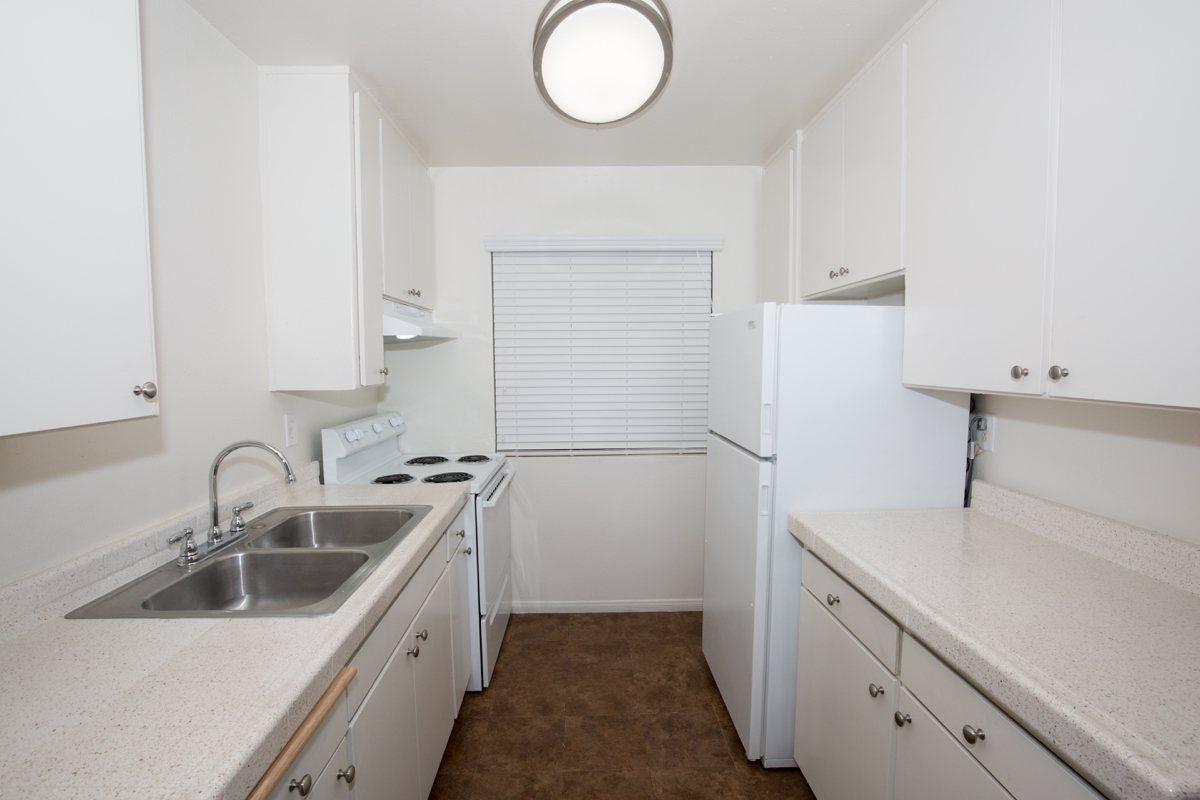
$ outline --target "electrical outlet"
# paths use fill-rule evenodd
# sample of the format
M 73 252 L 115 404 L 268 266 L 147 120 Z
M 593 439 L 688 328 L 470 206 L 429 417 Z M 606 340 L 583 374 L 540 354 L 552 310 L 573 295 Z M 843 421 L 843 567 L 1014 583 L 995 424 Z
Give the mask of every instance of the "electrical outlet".
M 970 418 L 970 439 L 977 444 L 982 452 L 994 452 L 996 444 L 996 418 L 994 414 L 972 414 Z
M 284 441 L 285 447 L 295 446 L 298 442 L 298 427 L 295 415 L 291 414 L 285 414 L 283 418 L 284 436 Z

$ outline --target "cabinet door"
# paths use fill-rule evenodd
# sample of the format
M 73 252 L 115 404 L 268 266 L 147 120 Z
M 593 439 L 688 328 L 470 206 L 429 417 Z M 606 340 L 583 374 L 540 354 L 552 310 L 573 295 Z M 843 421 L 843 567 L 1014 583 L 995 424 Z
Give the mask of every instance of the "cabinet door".
M 347 772 L 352 766 L 348 756 L 346 740 L 344 738 L 335 753 L 313 785 L 305 800 L 351 800 L 354 796 L 352 784 L 346 780 Z M 354 768 L 354 778 L 357 779 L 357 768 Z M 291 797 L 297 796 L 292 792 Z
M 384 264 L 383 293 L 397 301 L 410 302 L 415 298 L 407 292 L 412 288 L 409 278 L 412 258 L 412 217 L 410 191 L 416 157 L 404 137 L 390 122 L 385 120 L 382 125 L 381 138 L 382 182 L 383 252 Z
M 1067 368 L 1068 375 L 1048 384 L 1048 393 L 1055 396 L 1200 408 L 1200 321 L 1193 308 L 1200 291 L 1200 240 L 1195 231 L 1200 212 L 1200 158 L 1195 151 L 1200 132 L 1200 52 L 1193 39 L 1200 26 L 1200 4 L 1189 0 L 1149 0 L 1133 8 L 1116 0 L 1063 0 L 1062 12 L 1061 108 L 1050 364 Z
M 412 281 L 419 294 L 412 303 L 432 310 L 436 304 L 436 273 L 434 239 L 433 184 L 427 168 L 418 159 L 415 164 L 412 186 L 412 225 L 413 239 L 412 262 Z
M 815 794 L 822 800 L 885 800 L 888 796 L 894 723 L 892 718 L 898 681 L 854 637 L 807 592 L 802 592 L 798 653 L 798 677 L 796 703 L 795 758 Z
M 407 640 L 413 648 L 419 647 L 419 654 L 415 659 L 415 680 L 416 714 L 418 734 L 418 771 L 420 782 L 420 798 L 426 798 L 431 790 L 452 729 L 455 713 L 452 702 L 454 691 L 450 584 L 448 576 L 444 572 L 414 622 L 412 632 Z
M 360 381 L 363 386 L 383 384 L 384 357 L 382 323 L 383 267 L 383 248 L 381 200 L 381 141 L 382 115 L 373 101 L 360 90 L 354 93 L 356 146 L 357 220 L 359 359 Z
M 133 394 L 134 387 L 156 379 L 148 244 L 138 5 L 129 1 L 57 0 L 51 3 L 5 3 L 0 31 L 0 62 L 6 75 L 0 145 L 5 155 L 0 202 L 0 365 L 0 436 L 26 432 L 157 415 L 157 401 Z
M 908 169 L 906 182 L 907 246 L 904 378 L 905 384 L 975 391 L 1039 394 L 1043 391 L 1042 361 L 1048 232 L 1052 3 L 1041 0 L 941 0 L 915 25 L 908 38 Z
M 901 43 L 890 49 L 849 90 L 844 98 L 845 248 L 845 265 L 849 271 L 842 281 L 856 283 L 900 270 L 904 265 L 902 235 L 903 172 L 902 168 L 904 115 L 903 101 L 904 47 Z
M 448 569 L 450 586 L 453 670 L 452 702 L 454 715 L 457 717 L 471 674 L 471 625 L 478 626 L 478 615 L 472 611 L 469 568 L 471 564 L 469 551 L 474 547 L 465 541 L 454 553 Z
M 800 160 L 801 164 L 800 179 L 801 194 L 800 291 L 803 297 L 835 287 L 845 281 L 846 277 L 837 273 L 845 264 L 844 231 L 844 175 L 843 148 L 844 106 L 840 103 L 802 133 Z
M 392 656 L 351 722 L 348 735 L 351 760 L 356 769 L 355 796 L 361 800 L 418 800 L 426 795 L 419 793 L 416 697 L 414 692 L 417 657 L 410 653 L 412 633 L 411 629 Z
M 758 299 L 765 302 L 788 302 L 791 296 L 795 274 L 796 199 L 795 195 L 796 143 L 792 138 L 764 167 L 762 180 L 759 243 Z
M 897 713 L 904 723 L 896 733 L 896 763 L 893 800 L 961 800 L 966 797 L 975 800 L 1011 800 L 1010 796 L 991 776 L 936 720 L 907 690 L 901 688 Z

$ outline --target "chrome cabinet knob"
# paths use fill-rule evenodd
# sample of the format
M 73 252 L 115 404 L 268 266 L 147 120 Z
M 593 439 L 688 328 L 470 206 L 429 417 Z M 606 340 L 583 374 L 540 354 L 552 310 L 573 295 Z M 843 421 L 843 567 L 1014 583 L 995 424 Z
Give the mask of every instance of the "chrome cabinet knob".
M 834 270 L 830 270 L 829 273 L 829 277 L 831 280 L 836 278 L 838 273 Z
M 1052 365 L 1049 369 L 1048 373 L 1051 380 L 1057 381 L 1069 376 L 1069 369 L 1056 365 Z
M 406 654 L 414 658 L 419 658 L 420 653 L 420 649 L 419 645 L 415 645 L 406 651 Z
M 158 388 L 156 384 L 152 381 L 147 381 L 140 385 L 135 385 L 132 390 L 134 395 L 142 397 L 147 400 L 153 399 L 157 396 Z
M 464 555 L 470 556 L 473 552 L 472 548 L 468 547 L 463 550 Z
M 313 781 L 311 775 L 306 773 L 299 779 L 292 779 L 288 786 L 289 793 L 293 791 L 297 792 L 300 797 L 305 797 L 311 792 Z
M 962 734 L 965 741 L 969 744 L 974 744 L 979 741 L 984 741 L 986 737 L 984 730 L 981 728 L 974 727 L 968 724 L 963 726 Z
M 885 688 L 870 682 L 868 689 L 869 693 L 872 698 L 876 698 L 885 694 Z
M 348 786 L 352 786 L 356 776 L 356 768 L 354 765 L 350 765 L 344 769 L 339 769 L 336 775 L 338 780 L 344 780 Z
M 849 268 L 845 267 L 841 267 L 838 271 L 838 276 L 847 276 L 850 272 Z
M 423 641 L 427 641 L 429 637 L 429 633 L 428 629 L 423 629 L 423 630 L 415 634 L 415 638 L 417 638 Z
M 378 370 L 379 374 L 386 376 L 390 374 L 390 372 L 389 368 L 385 367 Z
M 465 529 L 463 530 L 457 531 L 455 534 L 456 537 L 465 539 Z
M 912 724 L 912 717 L 908 714 L 897 710 L 894 714 L 894 720 L 897 727 L 903 727 L 907 724 Z
M 1020 365 L 1013 365 L 1010 370 L 1010 376 L 1015 380 L 1019 380 L 1023 377 L 1028 376 L 1029 372 L 1028 368 L 1021 367 Z
M 840 597 L 836 595 L 831 594 L 827 594 L 826 599 L 827 604 L 831 607 L 840 602 Z

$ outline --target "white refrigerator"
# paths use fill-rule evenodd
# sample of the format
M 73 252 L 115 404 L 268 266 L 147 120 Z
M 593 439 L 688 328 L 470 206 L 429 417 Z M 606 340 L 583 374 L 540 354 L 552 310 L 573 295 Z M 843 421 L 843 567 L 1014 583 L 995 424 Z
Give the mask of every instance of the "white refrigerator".
M 784 305 L 769 303 L 712 318 L 710 337 L 709 418 L 703 606 L 703 652 L 749 758 L 770 767 L 793 766 L 798 613 L 804 550 L 786 529 L 791 511 L 962 507 L 968 435 L 968 395 L 906 389 L 901 383 L 903 311 L 901 307 L 816 304 Z

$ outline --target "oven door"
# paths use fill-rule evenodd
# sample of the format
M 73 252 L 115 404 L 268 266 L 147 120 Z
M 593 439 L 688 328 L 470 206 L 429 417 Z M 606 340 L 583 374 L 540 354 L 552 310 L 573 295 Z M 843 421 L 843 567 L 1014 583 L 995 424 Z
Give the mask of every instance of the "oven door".
M 500 479 L 479 496 L 479 529 L 477 533 L 479 556 L 480 589 L 479 594 L 481 615 L 486 615 L 500 596 L 505 579 L 509 572 L 509 563 L 511 555 L 511 515 L 509 492 L 514 476 L 510 466 L 500 473 Z
M 509 466 L 501 473 L 499 481 L 479 496 L 477 543 L 479 550 L 479 585 L 482 669 L 482 684 L 486 688 L 489 684 L 511 611 L 510 567 L 511 563 L 511 523 L 510 490 L 514 477 L 513 469 Z

